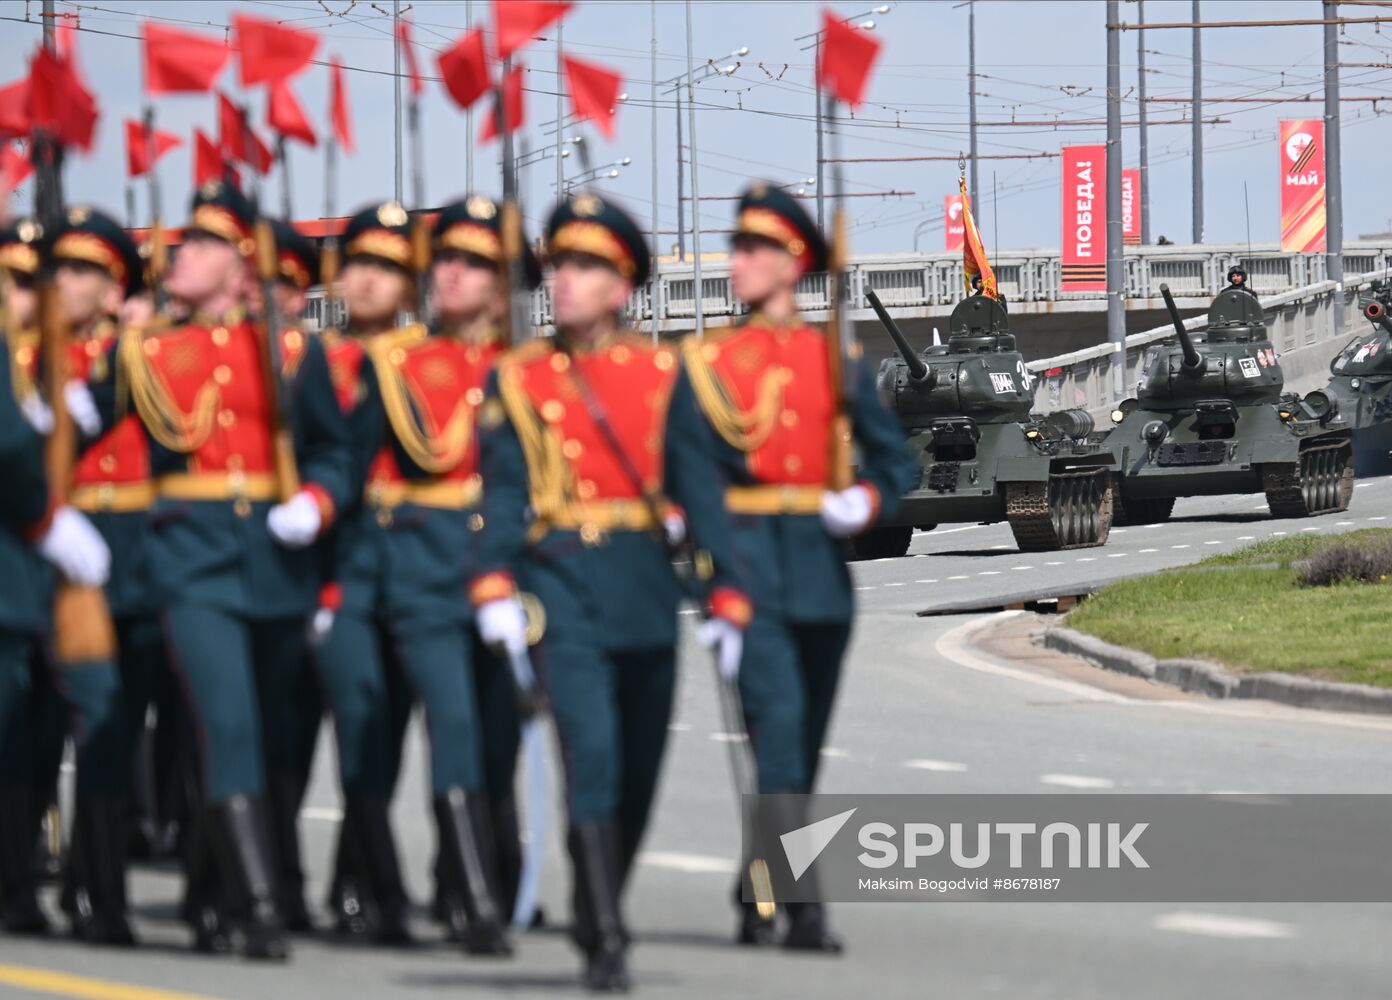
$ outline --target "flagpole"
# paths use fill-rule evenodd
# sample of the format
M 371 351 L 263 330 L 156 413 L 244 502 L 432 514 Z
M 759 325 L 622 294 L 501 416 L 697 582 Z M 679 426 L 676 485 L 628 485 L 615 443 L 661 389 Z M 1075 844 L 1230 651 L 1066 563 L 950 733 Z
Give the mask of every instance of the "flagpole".
M 404 202 L 403 183 L 403 158 L 401 67 L 400 14 L 400 0 L 393 0 L 393 45 L 394 67 L 393 77 L 394 89 L 394 112 L 395 160 L 394 182 L 395 200 L 399 203 Z
M 466 130 L 465 143 L 465 188 L 471 195 L 474 191 L 474 123 L 472 105 L 465 110 L 465 126 Z M 472 30 L 473 25 L 472 12 L 472 0 L 466 0 L 466 29 Z
M 688 114 L 690 153 L 692 224 L 694 314 L 695 318 L 695 336 L 700 339 L 704 334 L 703 299 L 700 232 L 699 186 L 697 172 L 697 154 L 696 121 L 694 101 L 694 68 L 692 52 L 692 19 L 691 0 L 686 0 L 685 6 L 686 20 L 686 41 L 688 66 L 687 79 Z
M 162 312 L 167 305 L 167 301 L 162 281 L 167 265 L 167 254 L 162 223 L 160 188 L 157 174 L 155 134 L 155 113 L 152 101 L 147 100 L 143 114 L 144 140 L 146 144 L 146 168 L 150 221 L 149 241 L 150 251 L 150 272 L 154 303 L 156 313 Z
M 293 218 L 292 206 L 290 165 L 288 159 L 288 147 L 284 135 L 279 135 L 277 139 L 277 157 L 280 162 L 281 169 L 282 199 L 282 216 L 288 224 Z
M 321 246 L 320 257 L 321 284 L 323 296 L 323 320 L 322 329 L 328 329 L 335 326 L 335 285 L 338 267 L 338 235 L 331 231 L 335 214 L 335 166 L 337 143 L 332 124 L 327 131 L 325 147 L 323 219 L 326 233 Z

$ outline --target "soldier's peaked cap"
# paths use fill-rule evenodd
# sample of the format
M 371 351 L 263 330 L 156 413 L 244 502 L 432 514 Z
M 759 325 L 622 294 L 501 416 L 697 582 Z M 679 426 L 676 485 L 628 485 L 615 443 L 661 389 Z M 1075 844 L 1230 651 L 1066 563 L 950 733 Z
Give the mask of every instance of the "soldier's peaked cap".
M 248 258 L 254 254 L 254 214 L 249 200 L 236 186 L 221 180 L 211 180 L 198 187 L 192 198 L 190 217 L 186 232 L 203 233 L 224 240 Z
M 0 266 L 13 273 L 31 276 L 36 275 L 39 267 L 39 245 L 42 235 L 42 228 L 34 221 L 26 218 L 17 220 L 9 225 L 0 228 Z
M 343 237 L 344 259 L 350 261 L 356 258 L 372 258 L 395 266 L 409 273 L 414 273 L 414 261 L 410 217 L 405 208 L 394 200 L 364 207 L 349 218 Z
M 488 261 L 501 269 L 504 259 L 502 224 L 503 207 L 487 195 L 475 194 L 448 203 L 440 208 L 433 231 L 433 249 L 436 254 L 451 251 L 466 253 Z M 523 264 L 528 287 L 534 288 L 540 283 L 540 269 L 535 255 L 528 246 L 524 235 L 522 239 Z
M 300 232 L 289 222 L 281 219 L 271 219 L 270 223 L 277 251 L 277 273 L 279 278 L 303 290 L 320 283 L 319 252 L 314 242 Z
M 137 244 L 114 218 L 98 210 L 79 205 L 68 208 L 61 223 L 52 235 L 51 252 L 56 263 L 77 262 L 98 266 L 120 285 L 126 298 L 140 291 L 144 283 L 144 268 Z
M 778 245 L 800 261 L 805 272 L 823 272 L 827 265 L 827 247 L 821 232 L 796 198 L 786 190 L 767 182 L 755 182 L 743 194 L 739 202 L 734 238 L 755 237 Z
M 553 211 L 547 227 L 547 253 L 553 259 L 568 253 L 583 254 L 604 260 L 635 285 L 645 284 L 650 271 L 651 260 L 644 234 L 631 217 L 616 205 L 591 192 L 584 192 L 560 202 Z

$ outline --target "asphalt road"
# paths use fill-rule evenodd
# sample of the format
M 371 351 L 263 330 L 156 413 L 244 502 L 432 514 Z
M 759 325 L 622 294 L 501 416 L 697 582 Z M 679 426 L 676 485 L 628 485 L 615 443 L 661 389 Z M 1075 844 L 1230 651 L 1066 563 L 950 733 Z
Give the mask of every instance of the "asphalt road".
M 1339 532 L 1392 520 L 1392 478 L 1360 482 L 1349 512 L 1303 521 L 1271 521 L 1258 497 L 1180 501 L 1173 522 L 1118 530 L 1104 549 L 1021 556 L 1003 526 L 951 526 L 916 536 L 909 557 L 855 566 L 862 612 L 822 773 L 825 790 L 899 792 L 1391 792 L 1392 719 L 1312 713 L 1261 703 L 1222 703 L 1169 693 L 1094 670 L 1013 663 L 971 640 L 989 621 L 981 615 L 919 619 L 914 613 L 930 603 L 1149 572 L 1283 532 Z M 832 910 L 849 952 L 839 960 L 734 948 L 729 897 L 737 848 L 736 816 L 724 741 L 705 659 L 689 639 L 660 804 L 626 907 L 638 940 L 631 957 L 639 994 L 657 997 L 765 996 L 1156 997 L 1387 997 L 1392 990 L 1392 905 L 846 904 Z M 149 947 L 128 953 L 81 949 L 63 940 L 34 943 L 0 938 L 0 996 L 119 996 L 129 1000 L 159 1000 L 158 989 L 229 1000 L 314 997 L 416 998 L 454 993 L 536 996 L 578 993 L 575 957 L 559 930 L 525 934 L 512 961 L 471 959 L 440 943 L 423 919 L 418 929 L 429 942 L 409 952 L 349 950 L 326 938 L 299 941 L 292 964 L 277 968 L 191 956 L 173 911 L 179 885 L 174 874 L 140 870 L 132 880 L 138 930 Z M 427 818 L 419 731 L 414 733 L 396 819 L 410 890 L 425 900 L 433 838 Z M 327 738 L 301 825 L 316 900 L 320 900 L 338 799 Z M 565 875 L 553 829 L 544 896 L 552 916 L 564 913 Z M 88 980 L 128 984 L 131 992 L 94 991 Z

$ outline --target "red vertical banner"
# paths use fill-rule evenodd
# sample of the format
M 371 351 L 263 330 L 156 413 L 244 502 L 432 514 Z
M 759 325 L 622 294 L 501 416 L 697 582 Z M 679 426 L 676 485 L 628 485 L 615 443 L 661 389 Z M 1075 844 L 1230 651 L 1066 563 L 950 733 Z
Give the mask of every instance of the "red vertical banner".
M 1099 145 L 1062 147 L 1062 291 L 1106 291 L 1106 147 Z
M 1279 158 L 1281 166 L 1281 251 L 1291 253 L 1318 253 L 1326 251 L 1326 176 L 1323 120 L 1284 120 L 1279 123 Z
M 965 225 L 962 216 L 963 205 L 960 194 L 945 195 L 944 204 L 945 234 L 945 241 L 944 250 L 951 252 L 959 252 L 963 250 L 965 235 Z
M 1121 197 L 1122 207 L 1123 241 L 1124 245 L 1139 245 L 1141 241 L 1141 216 L 1142 208 L 1140 193 L 1139 168 L 1122 170 L 1122 193 Z

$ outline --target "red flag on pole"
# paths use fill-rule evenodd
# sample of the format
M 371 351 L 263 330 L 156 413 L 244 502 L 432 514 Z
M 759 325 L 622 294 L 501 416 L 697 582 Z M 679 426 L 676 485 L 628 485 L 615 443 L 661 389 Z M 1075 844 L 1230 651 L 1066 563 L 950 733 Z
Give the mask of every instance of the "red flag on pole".
M 201 186 L 209 181 L 220 180 L 224 177 L 227 167 L 221 148 L 208 137 L 202 130 L 194 128 L 194 185 Z
M 837 99 L 853 107 L 862 103 L 870 71 L 879 53 L 882 44 L 872 36 L 847 24 L 830 11 L 824 11 L 820 56 L 817 68 L 817 78 L 821 87 Z
M 406 63 L 412 98 L 418 98 L 425 88 L 410 37 L 409 22 L 403 19 L 398 21 L 397 37 Z
M 961 216 L 964 229 L 963 250 L 964 272 L 964 280 L 968 294 L 973 291 L 972 282 L 974 278 L 980 277 L 982 294 L 992 299 L 998 299 L 997 283 L 972 214 L 970 197 L 967 191 L 965 177 L 959 177 L 959 186 L 962 209 Z
M 346 89 L 341 64 L 336 59 L 331 62 L 330 77 L 330 118 L 335 136 L 344 150 L 350 153 L 354 151 L 354 142 Z
M 491 86 L 483 29 L 476 28 L 459 39 L 457 43 L 438 57 L 437 64 L 446 88 L 453 99 L 461 108 L 466 109 L 473 105 Z
M 612 138 L 614 133 L 614 112 L 622 80 L 621 75 L 596 64 L 565 56 L 563 60 L 567 87 L 570 97 L 573 111 L 577 118 L 593 120 L 600 131 L 608 138 Z
M 515 65 L 508 73 L 502 83 L 502 89 L 504 128 L 509 133 L 514 132 L 522 127 L 524 119 L 523 80 L 525 69 L 522 65 Z M 481 131 L 480 140 L 486 142 L 498 137 L 497 118 L 497 98 L 487 114 Z
M 310 61 L 318 47 L 320 39 L 317 34 L 297 29 L 283 27 L 275 22 L 237 13 L 232 19 L 239 53 L 239 79 L 243 87 L 286 79 L 302 70 Z
M 62 146 L 76 146 L 90 151 L 99 114 L 94 98 L 82 84 L 71 62 L 40 47 L 31 61 L 30 85 L 28 91 L 28 111 L 31 127 L 46 129 Z
M 20 185 L 34 170 L 31 157 L 6 140 L 0 150 L 0 194 L 7 195 Z
M 31 129 L 29 110 L 29 78 L 26 76 L 0 88 L 0 139 L 28 137 Z
M 247 162 L 262 175 L 268 175 L 274 163 L 274 154 L 272 150 L 253 129 L 247 128 L 247 135 L 250 145 Z
M 287 84 L 283 81 L 275 84 L 271 87 L 268 100 L 267 121 L 271 128 L 284 137 L 295 139 L 311 147 L 317 146 L 317 137 L 302 107 Z
M 222 40 L 162 26 L 147 20 L 143 26 L 144 79 L 146 91 L 151 95 L 178 92 L 208 92 L 212 87 L 232 52 Z
M 127 119 L 125 124 L 128 176 L 132 178 L 144 175 L 156 161 L 168 151 L 181 145 L 183 140 L 175 134 L 157 130 L 153 130 L 153 158 L 150 154 L 150 131 L 145 128 L 142 122 L 134 119 Z
M 219 148 L 222 156 L 233 161 L 247 161 L 246 141 L 241 109 L 223 92 L 218 91 Z
M 567 13 L 574 4 L 563 0 L 493 0 L 494 23 L 497 35 L 497 54 L 499 59 L 505 59 L 532 41 L 536 34 Z

